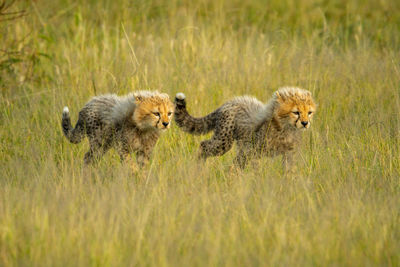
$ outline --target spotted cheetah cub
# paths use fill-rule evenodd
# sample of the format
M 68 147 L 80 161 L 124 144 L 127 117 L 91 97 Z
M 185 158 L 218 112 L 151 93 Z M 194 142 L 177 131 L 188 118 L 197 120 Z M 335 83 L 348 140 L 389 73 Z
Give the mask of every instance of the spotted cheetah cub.
M 285 171 L 289 171 L 291 168 L 295 149 L 300 143 L 302 131 L 309 128 L 316 106 L 309 91 L 294 87 L 283 87 L 274 93 L 271 100 L 265 104 L 252 97 L 246 96 L 237 97 L 227 102 L 210 114 L 201 118 L 194 118 L 187 111 L 184 93 L 177 93 L 175 100 L 175 121 L 182 130 L 195 135 L 199 135 L 214 131 L 212 138 L 201 142 L 199 156 L 204 159 L 208 157 L 222 155 L 229 151 L 235 140 L 238 146 L 238 153 L 234 161 L 235 165 L 244 168 L 249 158 L 256 156 L 270 156 L 283 155 L 283 163 Z
M 63 133 L 70 142 L 76 144 L 80 142 L 85 135 L 89 138 L 90 148 L 84 157 L 84 163 L 89 164 L 100 157 L 112 147 L 114 147 L 120 155 L 121 161 L 125 160 L 132 152 L 136 154 L 136 159 L 139 166 L 142 166 L 149 161 L 150 154 L 158 139 L 161 132 L 169 128 L 174 110 L 174 106 L 167 94 L 156 92 L 158 91 L 140 91 L 135 93 L 124 96 L 119 96 L 112 94 L 103 95 L 94 97 L 85 105 L 79 113 L 79 117 L 75 128 L 72 127 L 68 108 L 64 107 L 62 118 L 62 125 Z

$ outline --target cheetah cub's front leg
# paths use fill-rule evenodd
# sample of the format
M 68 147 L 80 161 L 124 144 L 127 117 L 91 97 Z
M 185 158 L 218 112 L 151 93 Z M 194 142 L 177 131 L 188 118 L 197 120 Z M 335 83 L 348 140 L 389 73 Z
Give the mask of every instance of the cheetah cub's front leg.
M 137 164 L 140 168 L 144 168 L 142 167 L 149 165 L 150 159 L 150 153 L 149 153 L 145 151 L 138 151 L 136 154 L 136 160 Z
M 282 156 L 282 162 L 283 170 L 286 175 L 293 175 L 297 174 L 297 168 L 295 163 L 294 165 L 294 152 L 292 151 L 291 151 L 284 153 Z

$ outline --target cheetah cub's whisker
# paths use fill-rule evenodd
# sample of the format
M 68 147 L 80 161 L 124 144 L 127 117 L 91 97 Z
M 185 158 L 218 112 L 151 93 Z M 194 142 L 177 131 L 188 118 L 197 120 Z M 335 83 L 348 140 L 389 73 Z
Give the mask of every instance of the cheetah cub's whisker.
M 247 96 L 237 97 L 227 102 L 213 112 L 204 117 L 198 118 L 192 117 L 186 109 L 186 101 L 184 93 L 178 93 L 175 98 L 175 120 L 178 126 L 184 131 L 195 135 L 199 135 L 214 131 L 212 138 L 201 142 L 199 154 L 201 159 L 205 159 L 212 156 L 221 156 L 231 149 L 235 140 L 239 151 L 233 163 L 243 169 L 250 158 L 256 156 L 271 156 L 282 155 L 284 167 L 286 171 L 290 170 L 293 164 L 293 155 L 300 142 L 302 130 L 309 128 L 316 109 L 316 105 L 309 91 L 295 87 L 283 87 L 274 93 L 270 101 L 265 104 L 253 97 Z
M 79 113 L 78 121 L 75 127 L 72 127 L 68 107 L 64 107 L 62 117 L 62 126 L 63 132 L 67 139 L 72 143 L 77 144 L 87 135 L 90 145 L 89 151 L 85 154 L 84 159 L 85 164 L 89 164 L 98 159 L 111 148 L 114 147 L 119 153 L 121 160 L 125 160 L 131 153 L 135 153 L 137 162 L 140 167 L 149 161 L 150 155 L 159 137 L 161 132 L 169 128 L 172 118 L 174 110 L 174 106 L 167 94 L 154 91 L 140 91 L 124 96 L 118 96 L 114 94 L 110 94 L 93 97 L 82 109 Z

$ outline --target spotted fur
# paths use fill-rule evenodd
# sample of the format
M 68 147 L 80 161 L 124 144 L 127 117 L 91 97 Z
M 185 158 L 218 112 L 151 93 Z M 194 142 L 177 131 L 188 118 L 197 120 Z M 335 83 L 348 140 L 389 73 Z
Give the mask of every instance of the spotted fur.
M 94 97 L 85 105 L 79 113 L 78 121 L 75 127 L 72 127 L 68 108 L 64 107 L 62 118 L 62 126 L 63 132 L 67 139 L 72 143 L 77 144 L 87 135 L 90 144 L 90 148 L 84 157 L 84 163 L 89 164 L 98 159 L 112 147 L 116 148 L 120 156 L 121 160 L 125 160 L 132 152 L 136 154 L 137 163 L 141 166 L 149 160 L 151 152 L 160 136 L 160 132 L 169 128 L 173 113 L 174 107 L 167 94 L 160 93 L 156 91 L 141 91 L 123 96 L 119 96 L 112 94 L 103 95 Z
M 191 116 L 186 109 L 185 95 L 181 93 L 175 97 L 175 120 L 178 126 L 184 131 L 193 134 L 204 134 L 214 130 L 213 138 L 201 142 L 199 154 L 200 158 L 205 159 L 211 156 L 221 156 L 231 149 L 235 140 L 238 146 L 238 152 L 234 163 L 243 169 L 250 157 L 263 155 L 270 156 L 283 155 L 283 163 L 287 171 L 292 164 L 293 153 L 300 142 L 301 131 L 310 127 L 312 117 L 316 109 L 316 106 L 309 91 L 294 87 L 284 87 L 275 92 L 269 102 L 265 104 L 253 97 L 245 96 L 237 97 L 227 102 L 216 110 L 205 117 L 197 118 Z

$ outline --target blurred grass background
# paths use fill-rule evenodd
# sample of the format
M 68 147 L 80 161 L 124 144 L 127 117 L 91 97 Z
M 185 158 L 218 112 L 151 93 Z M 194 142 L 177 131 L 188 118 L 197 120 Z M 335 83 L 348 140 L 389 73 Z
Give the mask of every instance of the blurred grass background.
M 257 266 L 261 265 L 284 266 L 303 265 L 332 266 L 400 266 L 400 182 L 400 2 L 392 0 L 369 1 L 365 0 L 303 0 L 240 1 L 206 0 L 193 1 L 173 0 L 101 0 L 97 1 L 38 0 L 9 2 L 10 6 L 0 12 L 0 200 L 0 266 Z M 211 159 L 204 165 L 197 163 L 195 156 L 200 141 L 208 137 L 194 137 L 182 132 L 175 126 L 161 137 L 154 152 L 148 177 L 141 178 L 130 173 L 129 166 L 120 164 L 115 152 L 109 152 L 90 174 L 84 172 L 82 158 L 88 147 L 86 141 L 72 146 L 62 135 L 60 124 L 62 107 L 68 104 L 74 123 L 81 108 L 92 95 L 111 92 L 121 94 L 144 89 L 157 89 L 173 96 L 178 92 L 186 93 L 189 111 L 196 115 L 207 114 L 231 97 L 244 94 L 253 95 L 266 102 L 277 87 L 296 84 L 312 91 L 319 106 L 311 131 L 305 134 L 298 162 L 299 175 L 295 180 L 282 176 L 279 158 L 257 160 L 241 173 L 230 172 L 234 150 L 220 158 Z M 20 18 L 10 19 L 17 11 L 25 11 Z

